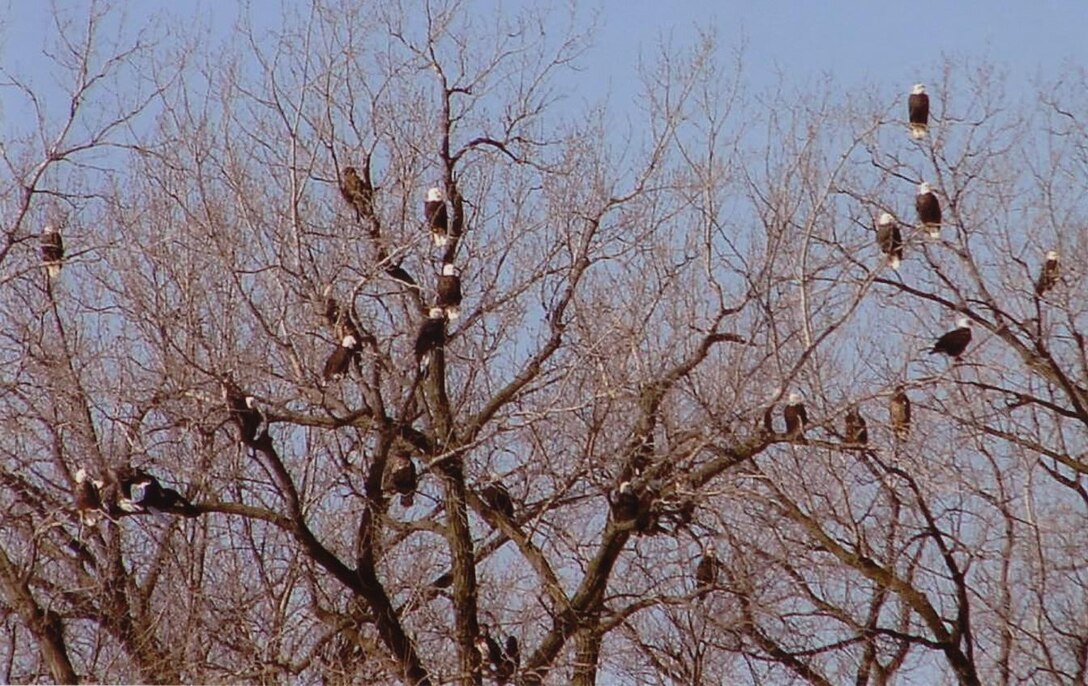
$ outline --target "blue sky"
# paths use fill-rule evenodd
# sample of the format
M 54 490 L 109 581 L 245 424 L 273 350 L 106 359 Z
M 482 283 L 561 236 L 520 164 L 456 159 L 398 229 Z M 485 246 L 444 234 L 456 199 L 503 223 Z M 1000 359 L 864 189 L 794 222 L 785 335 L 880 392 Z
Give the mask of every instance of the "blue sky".
M 670 35 L 681 44 L 694 34 L 694 27 L 716 29 L 724 52 L 744 43 L 746 73 L 755 86 L 773 84 L 780 74 L 794 85 L 812 84 L 830 76 L 840 85 L 887 81 L 906 85 L 926 78 L 925 72 L 946 57 L 992 62 L 1022 84 L 1035 75 L 1055 75 L 1065 64 L 1088 65 L 1088 44 L 1083 35 L 1088 25 L 1088 2 L 1070 0 L 1011 3 L 976 0 L 945 2 L 926 0 L 892 2 L 800 1 L 775 0 L 714 2 L 710 1 L 606 0 L 580 3 L 580 8 L 600 10 L 600 29 L 585 72 L 586 82 L 598 86 L 605 80 L 617 95 L 629 93 L 636 83 L 634 69 L 640 49 L 650 52 L 659 37 Z M 0 17 L 3 64 L 23 72 L 32 69 L 42 46 L 44 32 L 52 28 L 47 18 L 50 3 L 27 0 L 9 0 Z M 226 0 L 218 3 L 186 2 L 169 9 L 174 16 L 197 15 L 206 20 L 215 5 L 213 24 L 227 31 L 234 14 Z M 510 14 L 527 1 L 469 0 L 467 7 L 485 14 L 498 5 Z M 130 0 L 120 3 L 135 20 L 166 5 Z M 254 6 L 278 16 L 279 2 L 256 0 Z M 58 4 L 69 10 L 84 6 L 87 2 L 64 0 Z

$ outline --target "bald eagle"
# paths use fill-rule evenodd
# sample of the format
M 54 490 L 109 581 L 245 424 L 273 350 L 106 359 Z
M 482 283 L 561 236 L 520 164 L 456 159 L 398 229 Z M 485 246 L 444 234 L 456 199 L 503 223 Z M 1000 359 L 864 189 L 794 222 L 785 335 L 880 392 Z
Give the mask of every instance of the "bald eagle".
M 480 493 L 481 497 L 489 506 L 493 510 L 502 514 L 508 519 L 513 520 L 515 514 L 513 501 L 508 491 L 501 482 L 496 474 L 491 473 L 488 481 Z
M 804 429 L 808 422 L 808 418 L 806 409 L 803 403 L 803 398 L 801 394 L 797 392 L 791 392 L 788 399 L 788 403 L 784 410 L 784 416 L 786 424 L 786 433 L 789 437 L 804 440 Z
M 916 198 L 916 209 L 919 223 L 926 229 L 930 237 L 935 238 L 939 237 L 942 220 L 942 214 L 939 200 L 927 182 L 921 182 L 918 187 Z
M 458 271 L 454 265 L 448 263 L 443 265 L 442 272 L 437 283 L 437 306 L 443 308 L 446 317 L 451 320 L 457 319 L 460 315 L 460 307 L 462 300 L 461 280 Z
M 47 223 L 40 237 L 40 250 L 42 263 L 51 279 L 55 279 L 59 274 L 63 264 L 64 252 L 63 240 L 56 226 Z
M 1046 253 L 1045 262 L 1040 273 L 1035 286 L 1035 292 L 1037 296 L 1041 297 L 1058 283 L 1061 275 L 1061 269 L 1058 252 L 1051 250 Z
M 329 356 L 324 365 L 322 376 L 325 382 L 342 377 L 348 371 L 353 360 L 357 361 L 361 351 L 360 343 L 355 336 L 347 332 L 341 339 L 340 344 Z
M 104 514 L 102 507 L 101 490 L 104 486 L 104 481 L 89 479 L 85 469 L 80 467 L 74 475 L 75 483 L 75 504 L 81 520 L 86 526 L 95 526 Z
M 868 444 L 867 426 L 856 405 L 851 405 L 845 417 L 845 432 L 846 442 L 850 444 L 863 445 Z
M 957 320 L 957 328 L 947 332 L 940 337 L 930 351 L 930 354 L 943 354 L 957 360 L 961 354 L 965 351 L 972 338 L 972 331 L 970 322 L 967 317 L 962 317 Z
M 622 481 L 614 492 L 609 494 L 609 501 L 615 521 L 624 522 L 635 520 L 641 507 L 640 498 L 630 481 Z
M 697 592 L 702 593 L 711 589 L 716 585 L 721 563 L 715 555 L 715 549 L 713 543 L 708 543 L 703 554 L 698 563 L 695 570 L 696 588 Z
M 421 373 L 427 370 L 432 360 L 434 351 L 444 346 L 446 338 L 446 322 L 444 311 L 441 307 L 432 307 L 427 318 L 420 327 L 415 343 L 415 353 L 419 369 Z
M 372 208 L 373 190 L 369 180 L 360 177 L 354 167 L 348 166 L 343 169 L 343 178 L 340 190 L 343 196 L 354 209 L 359 217 L 369 216 Z
M 911 137 L 916 140 L 923 139 L 927 133 L 929 113 L 929 96 L 926 94 L 924 84 L 914 84 L 908 99 L 908 111 Z
M 400 502 L 403 507 L 407 508 L 412 506 L 414 502 L 414 493 L 417 487 L 417 470 L 408 452 L 396 452 L 388 466 L 389 482 L 395 492 L 400 493 Z
M 239 440 L 246 445 L 252 445 L 258 441 L 262 434 L 267 433 L 267 427 L 261 427 L 265 423 L 264 417 L 259 409 L 253 396 L 247 396 L 233 383 L 227 381 L 222 383 L 222 395 L 227 405 L 229 416 L 239 428 Z
M 891 425 L 896 437 L 900 440 L 905 440 L 909 433 L 911 417 L 911 404 L 903 386 L 899 385 L 896 389 L 890 400 L 889 412 Z
M 433 187 L 428 190 L 425 198 L 424 209 L 425 217 L 432 235 L 435 246 L 442 247 L 448 243 L 448 215 L 444 192 L 439 187 Z
M 880 216 L 877 223 L 877 242 L 882 252 L 886 255 L 889 266 L 894 270 L 899 270 L 903 256 L 903 243 L 900 229 L 893 215 L 884 211 Z
M 119 492 L 117 507 L 122 513 L 141 514 L 152 512 L 161 512 L 181 515 L 194 518 L 198 513 L 191 503 L 175 490 L 163 487 L 155 477 L 144 471 L 125 466 L 116 471 L 115 477 Z

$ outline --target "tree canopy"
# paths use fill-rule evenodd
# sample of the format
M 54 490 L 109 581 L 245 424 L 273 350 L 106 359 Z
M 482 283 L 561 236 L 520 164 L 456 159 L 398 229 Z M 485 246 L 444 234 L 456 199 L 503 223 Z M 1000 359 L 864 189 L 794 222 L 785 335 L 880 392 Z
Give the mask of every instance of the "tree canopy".
M 30 113 L 0 139 L 0 407 L 0 680 L 7 682 L 315 682 L 384 684 L 1083 683 L 1088 676 L 1088 293 L 1081 280 L 1088 254 L 1086 73 L 1071 69 L 1018 101 L 993 67 L 952 60 L 928 66 L 929 130 L 915 139 L 907 127 L 908 84 L 761 92 L 746 84 L 743 57 L 725 63 L 711 34 L 662 46 L 644 66 L 637 103 L 580 102 L 566 87 L 593 34 L 577 10 L 472 16 L 459 1 L 398 4 L 318 0 L 273 27 L 242 21 L 228 45 L 211 47 L 197 28 L 150 25 L 137 32 L 117 32 L 115 7 L 57 16 L 44 58 L 65 98 L 48 98 L 22 74 L 1 72 L 5 109 Z M 943 212 L 935 238 L 915 213 L 919 183 L 930 183 Z M 955 360 L 928 352 L 965 317 L 973 336 Z M 876 235 L 883 212 L 901 233 L 902 263 L 894 270 Z M 445 264 L 457 268 L 462 295 L 456 319 L 436 291 Z M 434 187 L 445 222 L 423 204 Z

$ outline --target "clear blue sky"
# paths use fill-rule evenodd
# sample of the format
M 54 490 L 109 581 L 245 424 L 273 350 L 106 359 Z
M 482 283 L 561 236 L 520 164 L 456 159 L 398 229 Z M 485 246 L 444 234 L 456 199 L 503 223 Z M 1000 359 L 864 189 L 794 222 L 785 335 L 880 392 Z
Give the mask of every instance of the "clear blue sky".
M 636 82 L 632 73 L 641 47 L 651 50 L 658 37 L 669 33 L 682 44 L 696 26 L 716 29 L 724 51 L 745 42 L 747 75 L 752 86 L 772 84 L 780 73 L 796 85 L 813 84 L 830 74 L 838 85 L 855 85 L 862 82 L 910 83 L 931 80 L 926 73 L 944 56 L 991 62 L 1022 83 L 1036 75 L 1054 75 L 1065 64 L 1088 65 L 1088 2 L 1073 0 L 1025 2 L 992 2 L 985 0 L 929 0 L 895 1 L 794 0 L 724 1 L 605 0 L 581 3 L 582 8 L 600 8 L 601 25 L 584 79 L 598 87 L 606 80 L 616 96 L 626 95 Z M 8 0 L 7 8 L 0 8 L 3 65 L 21 70 L 32 69 L 43 40 L 50 3 L 33 0 Z M 224 2 L 184 2 L 168 10 L 175 16 L 197 13 L 205 20 L 214 5 L 215 25 L 229 27 L 233 13 Z M 528 0 L 469 0 L 467 7 L 485 14 L 497 4 L 510 13 Z M 136 19 L 167 5 L 130 0 L 123 4 Z M 256 0 L 255 7 L 279 15 L 279 2 Z M 85 5 L 85 0 L 62 0 L 59 4 L 69 10 Z

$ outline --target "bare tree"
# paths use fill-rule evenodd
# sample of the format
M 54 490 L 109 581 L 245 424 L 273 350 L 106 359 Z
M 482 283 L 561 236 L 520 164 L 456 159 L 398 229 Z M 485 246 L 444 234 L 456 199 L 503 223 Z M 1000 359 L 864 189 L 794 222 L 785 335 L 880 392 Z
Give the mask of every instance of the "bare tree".
M 36 114 L 30 128 L 3 141 L 0 375 L 2 674 L 4 681 L 320 681 L 381 684 L 1083 683 L 1088 666 L 1084 545 L 1088 432 L 1087 292 L 1079 285 L 1086 244 L 1084 74 L 1038 86 L 1038 104 L 1020 110 L 1006 104 L 1004 78 L 983 66 L 940 64 L 928 85 L 932 107 L 926 137 L 908 136 L 905 88 L 756 93 L 744 84 L 743 60 L 724 65 L 712 35 L 660 46 L 642 70 L 642 98 L 628 109 L 570 103 L 564 84 L 586 53 L 593 30 L 579 11 L 473 17 L 461 1 L 375 6 L 324 0 L 270 22 L 240 22 L 232 49 L 211 51 L 184 27 L 114 32 L 118 16 L 96 4 L 80 17 L 59 12 L 49 54 L 67 93 L 61 108 L 19 74 L 4 73 L 2 87 Z M 916 186 L 931 183 L 943 210 L 939 237 L 931 239 L 913 212 Z M 927 354 L 959 316 L 971 322 L 971 343 L 956 360 Z M 875 236 L 881 214 L 891 214 L 904 237 L 902 264 L 892 270 Z M 463 296 L 457 318 L 437 293 L 440 275 L 458 273 Z M 65 254 L 44 265 L 38 237 L 48 223 L 60 229 Z M 911 402 L 909 427 L 888 405 L 900 393 Z M 1060 266 L 1042 278 L 1049 250 Z

